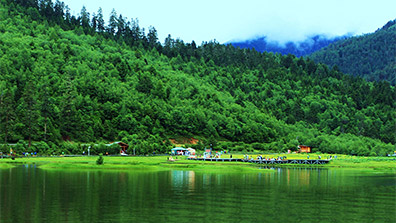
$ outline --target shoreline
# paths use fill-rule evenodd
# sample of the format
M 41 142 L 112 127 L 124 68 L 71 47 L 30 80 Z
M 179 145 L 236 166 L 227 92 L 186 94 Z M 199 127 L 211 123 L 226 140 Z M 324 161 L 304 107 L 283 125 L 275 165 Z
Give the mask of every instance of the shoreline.
M 169 161 L 167 156 L 144 156 L 140 157 L 124 156 L 104 156 L 104 165 L 96 165 L 97 156 L 86 156 L 68 157 L 62 156 L 60 157 L 21 157 L 14 160 L 8 158 L 4 159 L 0 159 L 0 168 L 5 169 L 12 168 L 20 165 L 33 164 L 42 169 L 69 169 L 106 170 L 131 170 L 154 171 L 162 171 L 175 169 L 188 170 L 192 170 L 201 172 L 251 172 L 270 171 L 269 169 L 259 168 L 261 167 L 302 168 L 300 167 L 313 168 L 348 168 L 371 169 L 389 171 L 396 171 L 396 159 L 392 158 L 387 159 L 385 158 L 374 159 L 369 157 L 357 157 L 337 159 L 330 160 L 328 164 L 262 164 L 246 162 L 232 162 L 188 160 L 182 157 L 173 161 Z

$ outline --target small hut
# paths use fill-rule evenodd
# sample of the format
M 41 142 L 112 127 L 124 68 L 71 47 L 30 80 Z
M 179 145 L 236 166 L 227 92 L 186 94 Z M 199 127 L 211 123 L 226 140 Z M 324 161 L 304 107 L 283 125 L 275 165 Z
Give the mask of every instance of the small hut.
M 298 148 L 299 148 L 298 152 L 301 153 L 311 153 L 311 147 L 309 146 L 303 145 L 299 145 Z
M 187 154 L 188 150 L 182 147 L 176 147 L 172 149 L 171 150 L 171 154 L 174 155 L 187 155 L 186 152 Z
M 115 144 L 117 144 L 121 147 L 120 152 L 120 154 L 126 154 L 126 152 L 129 146 L 128 144 L 121 142 L 113 142 L 105 145 L 110 146 L 111 146 Z
M 187 148 L 188 151 L 190 155 L 195 155 L 196 154 L 196 150 L 192 148 Z

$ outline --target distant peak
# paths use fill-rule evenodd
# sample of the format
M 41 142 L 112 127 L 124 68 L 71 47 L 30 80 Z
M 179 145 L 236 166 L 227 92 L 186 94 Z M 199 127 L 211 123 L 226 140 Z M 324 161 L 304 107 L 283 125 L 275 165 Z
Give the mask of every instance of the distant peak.
M 305 56 L 323 48 L 327 46 L 332 43 L 345 38 L 349 36 L 349 35 L 333 37 L 329 37 L 323 34 L 315 34 L 310 36 L 303 40 L 295 41 L 288 41 L 284 42 L 274 40 L 270 40 L 265 36 L 260 36 L 250 39 L 242 41 L 235 41 L 229 42 L 234 46 L 242 48 L 253 48 L 260 52 L 269 52 L 285 54 L 293 54 L 298 57 Z

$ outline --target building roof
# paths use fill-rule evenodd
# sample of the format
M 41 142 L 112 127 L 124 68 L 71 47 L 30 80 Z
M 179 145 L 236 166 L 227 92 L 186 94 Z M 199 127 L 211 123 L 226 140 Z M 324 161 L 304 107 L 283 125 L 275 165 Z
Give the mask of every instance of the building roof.
M 188 150 L 182 147 L 176 147 L 170 150 L 174 151 L 181 150 L 183 151 Z
M 119 142 L 114 142 L 107 144 L 106 145 L 106 146 L 110 146 L 116 144 L 121 145 L 119 146 L 124 146 L 129 147 L 129 145 L 125 143 L 118 141 Z

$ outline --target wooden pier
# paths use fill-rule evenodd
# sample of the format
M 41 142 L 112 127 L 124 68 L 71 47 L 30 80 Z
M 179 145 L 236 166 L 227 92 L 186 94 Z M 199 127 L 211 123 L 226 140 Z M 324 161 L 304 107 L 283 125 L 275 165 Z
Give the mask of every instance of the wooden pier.
M 256 159 L 252 160 L 232 158 L 188 158 L 188 160 L 204 161 L 221 162 L 245 162 L 263 164 L 318 164 L 320 165 L 329 163 L 330 160 L 324 159 L 292 159 L 274 160 Z

